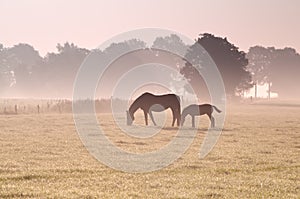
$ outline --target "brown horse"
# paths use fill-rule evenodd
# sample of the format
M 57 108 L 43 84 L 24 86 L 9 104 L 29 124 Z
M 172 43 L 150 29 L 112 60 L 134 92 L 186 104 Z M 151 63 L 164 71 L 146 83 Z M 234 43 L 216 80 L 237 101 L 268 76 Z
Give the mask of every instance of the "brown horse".
M 152 111 L 156 112 L 160 112 L 165 110 L 169 108 L 171 109 L 173 116 L 173 120 L 172 125 L 173 127 L 175 122 L 177 119 L 177 126 L 181 125 L 180 124 L 180 112 L 181 114 L 180 107 L 180 99 L 177 95 L 173 94 L 159 95 L 154 95 L 150 93 L 146 92 L 137 98 L 132 104 L 127 112 L 127 125 L 131 125 L 133 122 L 135 118 L 134 117 L 134 113 L 140 108 L 143 110 L 145 118 L 145 124 L 148 125 L 148 114 L 149 114 L 152 121 L 155 126 L 156 126 L 152 113 Z
M 211 127 L 214 127 L 215 125 L 215 120 L 213 116 L 212 115 L 213 109 L 214 109 L 219 113 L 222 111 L 217 108 L 218 107 L 208 104 L 201 104 L 203 105 L 192 104 L 183 109 L 182 114 L 181 121 L 181 125 L 183 125 L 185 118 L 187 115 L 191 115 L 192 119 L 192 127 L 195 127 L 195 116 L 199 116 L 202 115 L 207 114 L 211 121 Z

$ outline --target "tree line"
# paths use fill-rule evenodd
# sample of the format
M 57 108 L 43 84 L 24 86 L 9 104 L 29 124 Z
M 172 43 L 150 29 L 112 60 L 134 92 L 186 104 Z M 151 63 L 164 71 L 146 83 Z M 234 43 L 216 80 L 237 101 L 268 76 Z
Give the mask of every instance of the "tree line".
M 248 52 L 241 51 L 237 46 L 227 40 L 227 38 L 218 37 L 212 34 L 207 33 L 199 35 L 194 45 L 188 46 L 176 35 L 171 35 L 164 37 L 157 37 L 150 48 L 158 48 L 181 52 L 186 50 L 185 56 L 183 60 L 192 60 L 193 63 L 186 63 L 180 67 L 180 72 L 192 85 L 196 87 L 196 94 L 200 97 L 204 90 L 208 91 L 204 81 L 198 71 L 192 66 L 200 64 L 203 68 L 207 67 L 205 57 L 205 53 L 198 49 L 200 44 L 209 54 L 214 61 L 219 70 L 224 82 L 226 92 L 228 96 L 237 97 L 242 97 L 245 92 L 258 85 L 269 84 L 269 92 L 276 92 L 280 98 L 299 98 L 300 94 L 297 87 L 300 82 L 299 74 L 300 70 L 300 55 L 292 48 L 277 49 L 273 47 L 254 46 L 249 48 Z M 57 44 L 57 52 L 53 53 L 47 53 L 43 58 L 35 48 L 28 44 L 21 43 L 11 47 L 6 47 L 0 44 L 0 97 L 11 96 L 19 96 L 47 98 L 69 97 L 72 96 L 73 83 L 77 72 L 81 64 L 89 53 L 95 50 L 91 50 L 79 47 L 71 43 L 66 42 L 65 44 Z M 143 41 L 133 39 L 131 40 L 113 44 L 102 50 L 96 50 L 100 57 L 105 59 L 109 56 L 114 56 L 114 53 L 129 49 L 133 46 L 148 48 L 147 44 Z

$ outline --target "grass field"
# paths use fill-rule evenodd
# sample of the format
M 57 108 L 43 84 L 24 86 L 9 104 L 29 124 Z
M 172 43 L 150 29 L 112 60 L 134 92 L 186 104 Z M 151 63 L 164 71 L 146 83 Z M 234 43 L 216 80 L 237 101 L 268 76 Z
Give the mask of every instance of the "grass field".
M 278 106 L 274 105 L 241 105 L 228 107 L 224 131 L 215 147 L 207 157 L 199 160 L 199 149 L 206 133 L 205 129 L 210 124 L 205 116 L 201 116 L 201 124 L 195 140 L 186 153 L 171 165 L 158 171 L 148 173 L 132 174 L 114 170 L 95 160 L 87 151 L 81 142 L 75 129 L 72 114 L 39 114 L 0 115 L 0 198 L 134 198 L 300 198 L 300 106 L 282 104 Z M 98 115 L 103 125 L 107 130 L 107 136 L 117 145 L 129 151 L 142 152 L 156 149 L 168 143 L 176 133 L 176 128 L 164 128 L 160 133 L 153 137 L 145 140 L 126 136 L 115 126 L 110 115 Z M 143 124 L 142 116 L 137 122 Z

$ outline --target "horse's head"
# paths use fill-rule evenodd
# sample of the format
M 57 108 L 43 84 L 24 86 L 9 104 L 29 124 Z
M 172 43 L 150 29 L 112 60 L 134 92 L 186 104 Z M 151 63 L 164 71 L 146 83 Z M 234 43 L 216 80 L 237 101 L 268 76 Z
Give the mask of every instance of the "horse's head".
M 128 111 L 126 111 L 127 121 L 127 125 L 132 125 L 132 124 L 134 120 L 134 115 L 132 114 Z

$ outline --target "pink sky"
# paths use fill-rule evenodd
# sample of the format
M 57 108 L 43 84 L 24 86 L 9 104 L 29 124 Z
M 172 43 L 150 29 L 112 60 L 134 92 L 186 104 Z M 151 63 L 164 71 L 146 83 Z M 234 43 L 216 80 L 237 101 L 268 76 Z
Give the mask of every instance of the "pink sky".
M 265 46 L 274 46 L 280 48 L 287 46 L 295 48 L 300 53 L 300 34 L 299 15 L 300 0 L 252 0 L 247 1 L 234 0 L 212 1 L 206 0 L 127 0 L 48 0 L 0 0 L 0 28 L 0 42 L 5 46 L 11 46 L 20 42 L 32 44 L 43 55 L 47 52 L 55 51 L 56 43 L 72 42 L 81 47 L 94 48 L 114 35 L 134 29 L 146 27 L 157 27 L 169 29 L 179 32 L 193 39 L 197 38 L 199 33 L 209 32 L 226 38 L 246 52 L 249 47 L 257 44 Z

